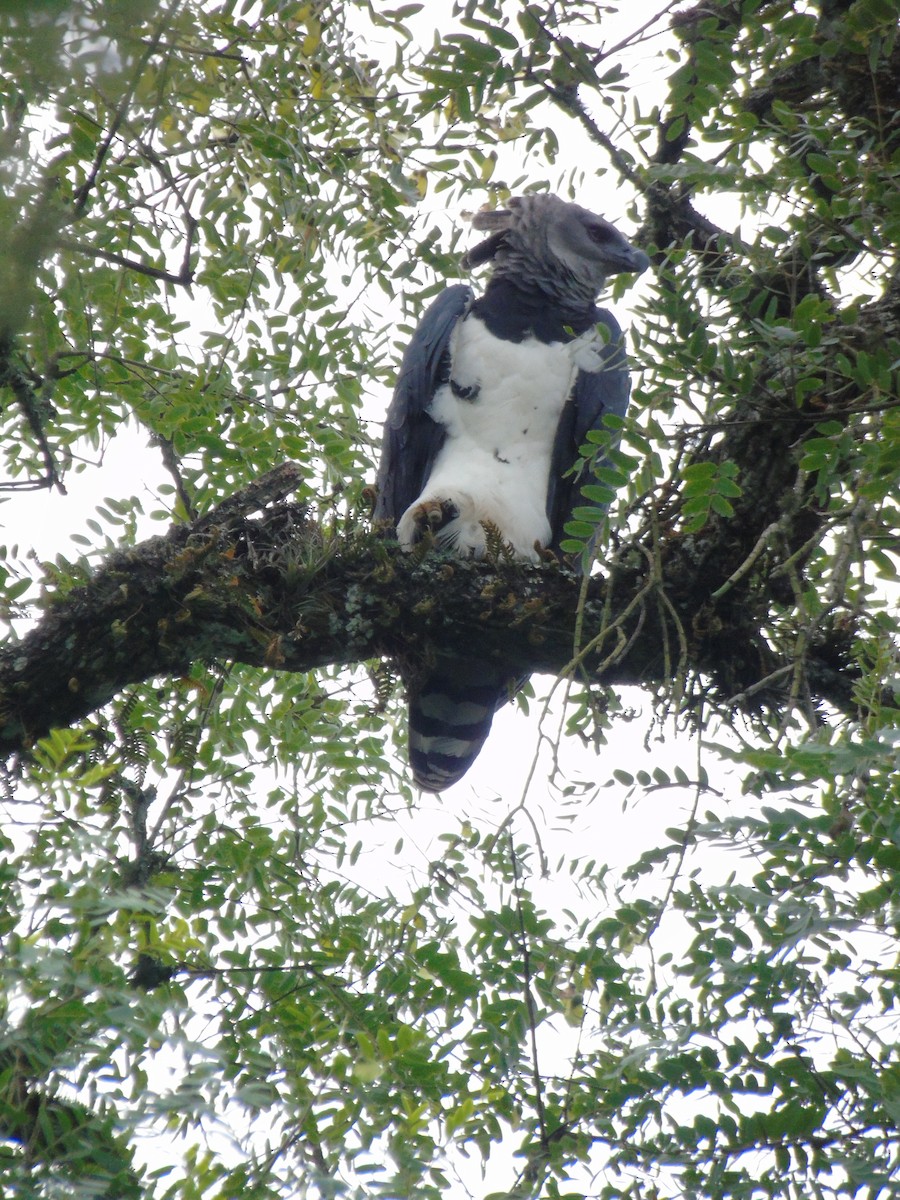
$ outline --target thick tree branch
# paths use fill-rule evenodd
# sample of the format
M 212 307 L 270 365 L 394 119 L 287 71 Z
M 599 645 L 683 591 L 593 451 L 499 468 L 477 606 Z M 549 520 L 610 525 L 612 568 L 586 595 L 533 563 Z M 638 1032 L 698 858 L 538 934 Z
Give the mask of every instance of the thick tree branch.
M 299 468 L 287 463 L 198 520 L 114 556 L 89 582 L 50 605 L 39 626 L 0 654 L 0 753 L 22 750 L 53 727 L 71 724 L 111 699 L 124 686 L 158 676 L 186 674 L 193 662 L 222 659 L 293 672 L 390 656 L 409 677 L 441 647 L 502 664 L 513 673 L 572 671 L 581 579 L 567 569 L 516 563 L 464 562 L 433 553 L 413 556 L 363 528 L 329 538 L 287 497 L 300 481 Z M 593 578 L 587 590 L 578 672 L 609 684 L 666 684 L 673 669 L 667 646 L 680 646 L 684 666 L 709 678 L 722 695 L 751 696 L 758 682 L 781 667 L 759 631 L 759 618 L 738 586 L 717 600 L 712 595 L 753 547 L 759 531 L 748 522 L 728 524 L 649 550 L 626 545 L 604 578 Z M 849 702 L 850 680 L 833 666 L 832 648 L 806 663 L 810 692 L 839 706 Z

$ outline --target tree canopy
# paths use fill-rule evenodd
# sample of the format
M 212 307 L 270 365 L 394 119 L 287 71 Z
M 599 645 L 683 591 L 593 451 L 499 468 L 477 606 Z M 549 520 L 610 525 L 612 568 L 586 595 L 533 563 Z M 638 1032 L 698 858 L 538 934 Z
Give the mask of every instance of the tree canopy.
M 16 1197 L 413 1197 L 792 1198 L 894 1195 L 900 1179 L 898 637 L 900 430 L 900 51 L 894 0 L 730 0 L 621 6 L 576 0 L 474 0 L 393 6 L 361 0 L 8 0 L 0 5 L 0 441 L 6 499 L 0 589 L 7 639 L 0 655 L 0 732 L 5 758 L 0 845 L 0 1193 Z M 630 416 L 592 444 L 609 492 L 570 525 L 573 558 L 601 530 L 596 571 L 403 553 L 371 527 L 369 493 L 386 393 L 417 313 L 460 269 L 467 212 L 548 187 L 624 224 L 653 260 L 652 279 L 609 300 L 629 325 L 636 386 Z M 403 675 L 440 645 L 463 646 L 562 681 L 565 735 L 599 751 L 576 779 L 557 756 L 530 790 L 474 817 L 445 797 L 437 839 L 426 846 L 402 763 Z M 30 506 L 70 488 L 137 430 L 160 480 L 152 493 L 127 480 L 76 533 L 79 551 L 34 556 Z M 691 731 L 686 765 L 648 770 L 603 764 L 629 716 L 620 687 L 641 687 L 659 716 Z M 689 801 L 673 821 L 658 804 L 647 848 L 614 872 L 602 836 L 613 816 L 678 787 Z M 571 820 L 594 830 L 591 842 L 550 829 Z

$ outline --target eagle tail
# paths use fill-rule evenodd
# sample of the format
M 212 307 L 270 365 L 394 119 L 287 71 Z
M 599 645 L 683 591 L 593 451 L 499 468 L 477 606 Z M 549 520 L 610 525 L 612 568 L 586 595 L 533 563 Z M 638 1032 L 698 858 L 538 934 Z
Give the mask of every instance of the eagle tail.
M 505 673 L 481 661 L 470 659 L 449 659 L 443 662 L 411 693 L 409 703 L 409 758 L 414 784 L 424 792 L 440 792 L 460 780 L 475 761 L 490 731 L 495 712 L 508 700 L 518 681 L 508 679 Z

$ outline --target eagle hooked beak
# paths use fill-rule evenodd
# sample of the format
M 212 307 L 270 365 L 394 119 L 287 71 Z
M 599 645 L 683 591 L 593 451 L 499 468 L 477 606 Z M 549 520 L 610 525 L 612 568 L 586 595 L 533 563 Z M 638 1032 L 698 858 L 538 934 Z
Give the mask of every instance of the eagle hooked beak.
M 611 275 L 632 272 L 641 275 L 650 265 L 650 259 L 644 251 L 629 244 L 622 246 L 612 246 L 604 248 L 603 263 L 607 275 Z

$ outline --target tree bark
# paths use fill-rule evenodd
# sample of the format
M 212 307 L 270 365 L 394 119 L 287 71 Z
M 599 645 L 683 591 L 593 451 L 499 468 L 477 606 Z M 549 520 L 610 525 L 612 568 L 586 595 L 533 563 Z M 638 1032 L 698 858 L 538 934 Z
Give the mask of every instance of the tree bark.
M 696 673 L 740 707 L 783 700 L 784 681 L 759 684 L 791 664 L 780 662 L 761 635 L 759 615 L 736 585 L 720 600 L 711 597 L 757 536 L 750 523 L 728 523 L 652 547 L 626 542 L 603 574 L 586 581 L 566 566 L 458 560 L 436 552 L 404 554 L 396 544 L 363 527 L 328 535 L 288 498 L 300 480 L 299 468 L 286 463 L 194 522 L 114 555 L 89 581 L 49 604 L 41 621 L 22 640 L 0 652 L 0 750 L 7 755 L 27 748 L 50 729 L 77 722 L 128 686 L 156 677 L 184 675 L 195 661 L 228 660 L 277 670 L 298 671 L 389 657 L 407 678 L 426 666 L 438 648 L 502 664 L 513 674 L 571 672 L 603 684 L 670 684 L 673 676 Z M 851 678 L 841 659 L 842 647 L 836 637 L 811 651 L 804 668 L 810 694 L 842 707 L 850 702 Z

